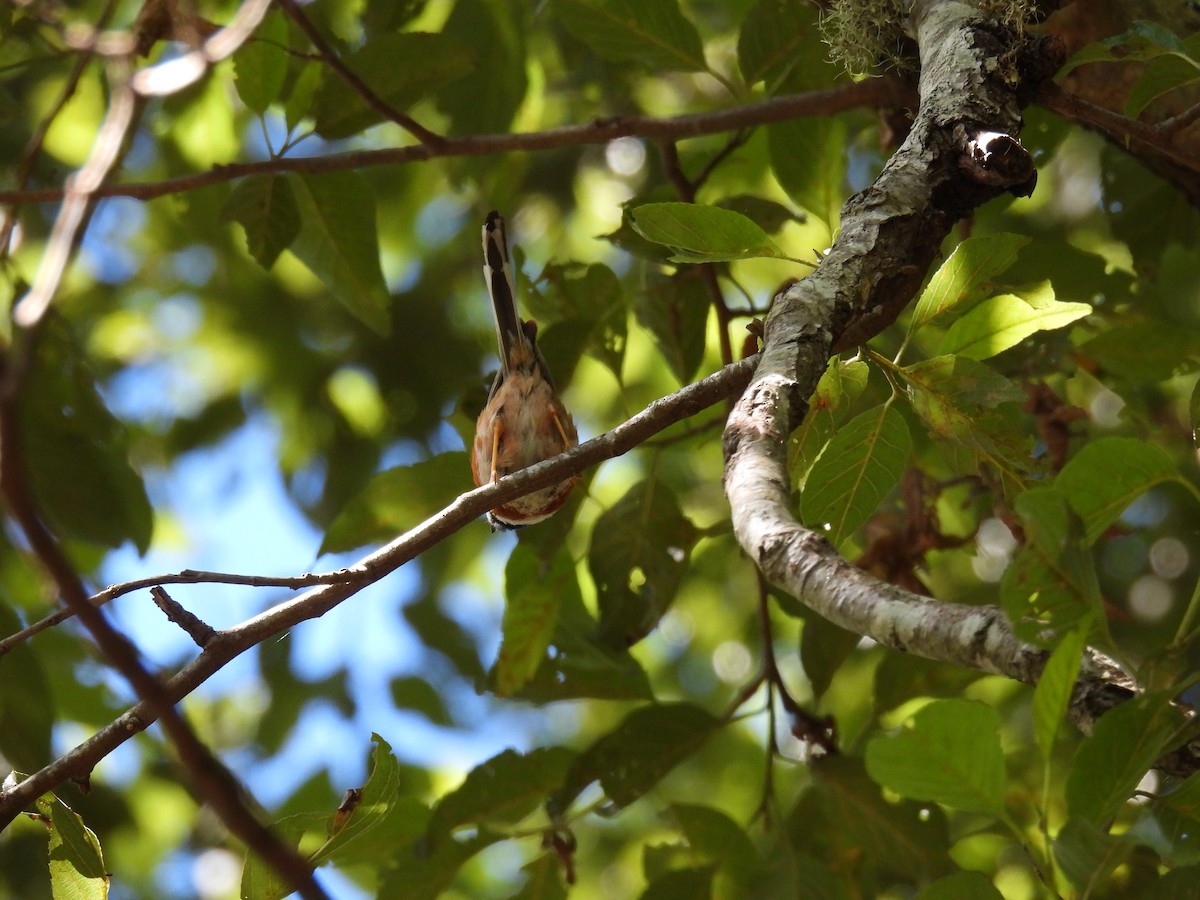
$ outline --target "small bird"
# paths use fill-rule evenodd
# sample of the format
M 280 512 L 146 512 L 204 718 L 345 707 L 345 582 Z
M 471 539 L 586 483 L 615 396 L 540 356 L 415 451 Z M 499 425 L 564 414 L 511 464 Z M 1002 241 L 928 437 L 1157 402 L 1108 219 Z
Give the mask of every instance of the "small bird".
M 487 402 L 477 420 L 471 463 L 475 484 L 481 486 L 579 445 L 575 423 L 558 396 L 545 361 L 536 344 L 537 322 L 521 320 L 517 313 L 514 282 L 503 218 L 495 210 L 488 214 L 482 230 L 484 261 L 483 271 L 494 312 L 501 368 L 493 383 Z M 493 530 L 511 529 L 543 521 L 564 505 L 579 477 L 575 475 L 556 484 L 527 494 L 487 513 L 487 519 Z

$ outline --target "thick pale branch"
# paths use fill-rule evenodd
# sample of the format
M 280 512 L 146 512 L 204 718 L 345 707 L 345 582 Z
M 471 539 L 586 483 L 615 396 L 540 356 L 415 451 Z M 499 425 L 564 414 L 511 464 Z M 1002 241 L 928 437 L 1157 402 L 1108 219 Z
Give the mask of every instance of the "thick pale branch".
M 757 355 L 727 366 L 702 380 L 654 402 L 626 422 L 564 454 L 462 495 L 447 507 L 346 570 L 343 582 L 319 586 L 284 602 L 236 626 L 208 637 L 201 653 L 163 685 L 166 696 L 176 703 L 234 658 L 259 643 L 330 610 L 372 582 L 377 581 L 492 508 L 610 458 L 622 455 L 671 425 L 743 391 L 758 360 Z M 43 793 L 70 779 L 86 778 L 91 769 L 116 747 L 155 721 L 154 706 L 143 701 L 74 749 L 8 791 L 0 792 L 0 830 Z
M 833 351 L 860 343 L 888 325 L 916 291 L 940 244 L 956 220 L 1004 190 L 1025 191 L 1030 170 L 1015 136 L 1020 123 L 1014 86 L 1001 79 L 994 62 L 1001 54 L 976 5 L 948 0 L 920 4 L 916 29 L 922 54 L 921 105 L 911 133 L 872 186 L 846 203 L 838 239 L 817 270 L 779 294 L 766 323 L 762 363 L 727 424 L 725 487 L 731 503 L 735 536 L 769 580 L 832 622 L 900 651 L 1034 683 L 1044 664 L 1047 651 L 1018 640 L 1001 609 L 935 602 L 875 579 L 841 559 L 821 536 L 800 526 L 793 513 L 785 441 L 802 419 L 810 396 Z M 1084 728 L 1116 701 L 1129 696 L 1128 686 L 1115 684 L 1088 661 L 1071 712 Z M 1004 135 L 1004 163 L 981 173 L 970 135 Z

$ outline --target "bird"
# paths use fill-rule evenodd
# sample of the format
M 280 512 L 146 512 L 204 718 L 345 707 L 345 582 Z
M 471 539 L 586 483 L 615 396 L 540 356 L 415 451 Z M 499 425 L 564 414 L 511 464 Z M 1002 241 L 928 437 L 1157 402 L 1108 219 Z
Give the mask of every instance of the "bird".
M 545 361 L 537 345 L 537 323 L 532 320 L 522 320 L 517 312 L 514 280 L 503 216 L 493 210 L 487 214 L 482 230 L 484 261 L 483 272 L 494 314 L 498 344 L 500 366 L 485 405 L 477 419 L 471 463 L 475 484 L 481 486 L 578 446 L 578 433 L 572 417 L 561 401 Z M 580 476 L 574 475 L 560 482 L 532 492 L 489 511 L 485 516 L 493 531 L 510 530 L 543 521 L 564 505 Z

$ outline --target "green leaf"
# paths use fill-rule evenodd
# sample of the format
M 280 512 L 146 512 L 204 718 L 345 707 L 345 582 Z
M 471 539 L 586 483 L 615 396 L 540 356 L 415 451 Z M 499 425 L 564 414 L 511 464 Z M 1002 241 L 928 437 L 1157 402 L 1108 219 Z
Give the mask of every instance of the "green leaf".
M 1127 96 L 1124 115 L 1135 120 L 1147 106 L 1159 97 L 1182 86 L 1194 83 L 1200 79 L 1200 69 L 1195 60 L 1183 56 L 1173 55 L 1165 55 L 1150 61 Z
M 48 522 L 57 534 L 115 548 L 129 541 L 143 554 L 149 547 L 154 524 L 153 512 L 142 479 L 129 462 L 129 436 L 100 397 L 94 376 L 67 325 L 52 311 L 41 330 L 39 350 L 19 403 L 20 431 L 32 494 Z
M 104 900 L 108 897 L 109 877 L 99 842 L 95 835 L 84 823 L 82 818 L 51 793 L 36 800 L 38 811 L 49 819 L 50 825 L 48 853 L 51 891 L 55 900 Z
M 820 616 L 813 614 L 805 616 L 800 638 L 800 653 L 804 671 L 811 685 L 814 697 L 820 699 L 831 686 L 834 676 L 862 639 L 860 635 L 837 626 Z
M 718 869 L 740 885 L 748 883 L 763 863 L 748 833 L 725 813 L 710 806 L 678 803 L 671 806 L 666 814 L 676 822 L 693 852 L 716 865 Z
M 544 269 L 537 281 L 552 284 L 558 300 L 556 311 L 565 320 L 556 324 L 555 328 L 571 322 L 585 336 L 582 349 L 605 364 L 619 379 L 624 358 L 627 336 L 627 308 L 621 283 L 611 268 L 602 264 L 581 265 L 577 264 L 560 265 L 551 264 Z M 545 341 L 539 338 L 539 344 L 546 353 Z M 559 369 L 553 366 L 552 371 L 557 375 Z
M 810 471 L 801 496 L 801 517 L 808 527 L 824 532 L 836 547 L 857 531 L 899 481 L 912 448 L 911 438 L 902 414 L 889 402 L 858 416 L 837 432 Z
M 455 496 L 471 487 L 469 458 L 464 451 L 452 451 L 412 464 L 386 470 L 374 476 L 360 493 L 339 514 L 326 532 L 320 552 L 343 552 L 374 542 L 384 541 L 417 524 L 449 503 Z
M 830 116 L 795 119 L 769 125 L 767 129 L 771 166 L 780 185 L 796 203 L 828 225 L 831 233 L 836 230 L 842 204 L 845 198 L 847 126 L 841 118 Z
M 1200 342 L 1194 330 L 1160 321 L 1115 322 L 1113 327 L 1080 346 L 1077 352 L 1084 359 L 1094 360 L 1105 371 L 1135 383 L 1149 383 L 1161 381 L 1177 374 L 1194 371 L 1200 355 Z
M 648 884 L 646 889 L 640 896 L 640 900 L 708 900 L 712 897 L 713 867 L 703 866 L 670 870 L 655 878 Z
M 519 544 L 510 555 L 506 571 L 506 601 L 501 630 L 501 643 L 494 671 L 496 695 L 502 697 L 512 696 L 534 677 L 545 656 L 556 628 L 559 609 L 567 595 L 580 596 L 574 562 L 569 552 L 563 547 L 550 561 L 543 560 L 529 547 Z
M 1000 721 L 994 709 L 979 702 L 954 699 L 934 701 L 922 708 L 897 733 L 876 735 L 868 742 L 865 758 L 867 771 L 876 782 L 904 797 L 941 803 L 956 809 L 1000 815 L 1004 808 L 1004 758 L 999 739 Z
M 526 33 L 528 26 L 526 18 L 518 13 L 521 8 L 507 3 L 482 0 L 458 0 L 441 31 L 442 35 L 456 40 L 465 46 L 475 61 L 470 70 L 437 91 L 436 103 L 451 119 L 449 133 L 459 135 L 507 132 L 528 91 Z
M 441 696 L 435 688 L 426 680 L 416 676 L 403 676 L 391 679 L 390 690 L 393 705 L 400 709 L 411 710 L 420 714 L 436 725 L 449 726 L 452 721 Z
M 1062 492 L 1050 487 L 1036 487 L 1017 496 L 1015 506 L 1025 532 L 1025 543 L 1005 572 L 1001 584 L 1000 599 L 1009 618 L 1026 639 L 1037 642 L 1044 627 L 1060 631 L 1073 628 L 1089 617 L 1099 628 L 1104 626 L 1098 580 L 1081 524 Z
M 808 411 L 803 422 L 792 434 L 789 449 L 790 467 L 797 485 L 803 486 L 813 465 L 828 442 L 852 409 L 854 403 L 866 388 L 871 368 L 861 360 L 845 361 L 835 357 L 829 363 L 808 403 Z
M 765 81 L 768 92 L 773 92 L 774 86 L 783 80 L 804 53 L 802 49 L 812 40 L 816 17 L 812 7 L 787 0 L 760 0 L 749 11 L 742 22 L 737 45 L 738 63 L 745 83 L 751 86 L 760 81 Z
M 560 786 L 574 757 L 570 751 L 556 747 L 534 749 L 525 755 L 509 748 L 471 770 L 458 788 L 444 796 L 434 807 L 428 827 L 430 841 L 435 843 L 449 836 L 452 830 L 466 824 L 514 825 L 533 812 L 545 801 L 550 791 Z
M 281 252 L 292 244 L 299 233 L 301 224 L 295 199 L 287 178 L 280 175 L 251 176 L 238 182 L 226 203 L 222 214 L 225 219 L 237 221 L 244 229 L 248 253 L 265 269 L 270 269 Z
M 1172 704 L 1172 697 L 1167 693 L 1140 695 L 1118 706 L 1100 718 L 1089 737 L 1080 745 L 1072 761 L 1066 785 L 1066 798 L 1071 815 L 1104 828 L 1131 796 L 1137 785 L 1162 754 L 1180 737 L 1185 721 Z
M 884 797 L 879 785 L 869 777 L 861 759 L 845 756 L 827 756 L 809 762 L 813 777 L 813 804 L 807 807 L 802 800 L 793 817 L 802 818 L 807 832 L 796 833 L 793 838 L 802 847 L 820 853 L 825 860 L 851 857 L 861 854 L 880 870 L 894 875 L 908 882 L 934 877 L 945 872 L 949 842 L 945 815 L 941 809 L 911 800 L 893 802 Z
M 389 900 L 438 900 L 451 885 L 462 866 L 484 849 L 504 839 L 504 835 L 482 829 L 464 840 L 448 839 L 438 842 L 430 853 L 423 840 L 402 846 L 398 853 L 391 854 L 393 865 L 379 886 L 377 896 Z M 381 854 L 380 859 L 388 858 Z M 377 858 L 375 865 L 380 866 Z
M 1004 900 L 1003 896 L 985 873 L 970 871 L 963 871 L 942 878 L 928 885 L 917 896 L 917 900 Z
M 608 798 L 618 807 L 628 806 L 648 791 L 675 766 L 693 754 L 723 724 L 702 708 L 686 703 L 647 704 L 631 712 L 618 727 L 599 739 L 574 760 L 561 789 L 547 803 L 553 818 L 563 814 L 579 794 L 593 782 L 599 780 Z
M 517 698 L 537 703 L 547 703 L 559 700 L 585 698 L 635 700 L 651 699 L 652 695 L 646 673 L 625 648 L 614 648 L 603 643 L 597 638 L 598 624 L 585 608 L 579 593 L 575 591 L 567 594 L 562 600 L 551 644 L 551 651 L 544 657 L 533 678 L 516 693 Z
M 617 62 L 637 62 L 653 70 L 703 71 L 707 68 L 702 45 L 696 29 L 682 14 L 676 0 L 554 0 L 553 7 L 556 16 L 570 34 L 587 45 L 601 57 Z
M 705 333 L 710 301 L 700 270 L 682 269 L 668 278 L 651 282 L 636 301 L 635 312 L 639 323 L 650 331 L 660 352 L 666 360 L 672 373 L 680 384 L 689 383 L 694 376 L 703 358 L 705 346 Z
M 263 18 L 252 37 L 241 46 L 233 57 L 236 90 L 243 103 L 256 114 L 263 115 L 272 104 L 280 99 L 287 75 L 289 60 L 287 49 L 287 24 L 281 12 L 271 11 Z
M 554 853 L 544 853 L 522 867 L 521 871 L 526 874 L 527 878 L 520 891 L 511 898 L 511 900 L 565 900 L 568 896 L 566 885 L 563 883 L 562 864 Z
M 715 262 L 764 257 L 785 259 L 789 258 L 758 225 L 739 213 L 718 207 L 676 202 L 644 204 L 629 211 L 633 228 L 648 241 L 670 247 L 673 252 L 672 261 L 690 263 Z
M 1091 313 L 1093 309 L 1088 304 L 1054 301 L 1052 288 L 1046 283 L 1050 298 L 1027 299 L 1016 294 L 1004 294 L 983 301 L 954 322 L 943 337 L 938 354 L 956 354 L 978 360 L 986 359 L 1014 346 L 1036 332 L 1059 329 Z
M 395 32 L 380 35 L 343 59 L 346 66 L 394 111 L 403 113 L 418 100 L 469 72 L 476 63 L 470 50 L 458 40 L 442 34 L 415 32 Z M 386 119 L 367 104 L 358 91 L 332 71 L 327 71 L 315 98 L 313 114 L 317 133 L 330 140 L 349 137 Z
M 656 480 L 646 480 L 634 485 L 621 499 L 598 518 L 593 529 L 588 556 L 589 570 L 595 583 L 600 617 L 600 640 L 611 648 L 623 649 L 639 641 L 651 631 L 673 601 L 697 535 L 694 526 L 682 513 L 670 488 Z
M 41 656 L 34 651 L 28 641 L 14 646 L 4 655 L 0 664 L 0 752 L 11 766 L 21 771 L 36 772 L 51 761 L 51 737 L 58 710 Z M 22 623 L 6 599 L 0 599 L 0 637 L 14 634 L 22 628 Z M 50 656 L 56 665 L 61 663 Z
M 1064 825 L 1053 840 L 1053 851 L 1055 860 L 1068 880 L 1085 896 L 1095 891 L 1098 886 L 1110 884 L 1109 879 L 1114 869 L 1125 862 L 1134 849 L 1135 843 L 1127 837 L 1109 835 L 1106 831 L 1092 823 L 1073 816 Z
M 916 303 L 909 326 L 909 333 L 912 334 L 944 312 L 978 297 L 989 288 L 993 279 L 1014 264 L 1021 249 L 1032 240 L 1027 236 L 1009 233 L 998 233 L 984 236 L 969 237 L 960 242 L 934 275 Z
M 1088 544 L 1093 544 L 1135 499 L 1157 484 L 1181 480 L 1177 468 L 1162 448 L 1135 438 L 1111 437 L 1089 441 L 1069 460 L 1055 479 L 1055 487 L 1062 492 L 1083 523 Z
M 320 175 L 292 174 L 287 176 L 292 189 L 301 223 L 300 231 L 291 248 L 296 256 L 323 281 L 337 299 L 354 315 L 380 335 L 386 336 L 390 329 L 389 309 L 390 297 L 380 268 L 374 191 L 363 177 L 353 172 L 339 172 Z
M 1044 760 L 1048 762 L 1065 717 L 1069 702 L 1082 661 L 1082 656 L 1088 636 L 1089 626 L 1085 624 L 1067 633 L 1059 642 L 1046 664 L 1035 688 L 1033 699 L 1033 717 L 1035 737 Z
M 320 65 L 314 62 L 303 67 L 298 74 L 285 103 L 285 120 L 289 130 L 296 129 L 306 118 L 310 118 L 315 114 L 313 109 L 317 92 L 320 87 L 324 70 Z

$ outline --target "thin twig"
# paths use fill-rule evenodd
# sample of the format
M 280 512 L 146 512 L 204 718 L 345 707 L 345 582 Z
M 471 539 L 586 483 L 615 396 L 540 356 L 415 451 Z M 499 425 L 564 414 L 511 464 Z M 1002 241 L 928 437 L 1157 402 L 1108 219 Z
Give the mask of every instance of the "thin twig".
M 329 611 L 370 583 L 374 583 L 493 508 L 543 486 L 554 484 L 601 461 L 622 455 L 664 429 L 744 390 L 759 359 L 754 355 L 656 401 L 614 429 L 556 457 L 464 494 L 439 512 L 385 546 L 364 557 L 349 570 L 351 577 L 342 582 L 319 586 L 217 634 L 197 656 L 164 684 L 165 692 L 176 703 L 228 663 L 249 648 Z M 154 708 L 144 700 L 78 746 L 10 790 L 0 792 L 0 831 L 35 798 L 68 780 L 87 774 L 106 755 L 155 720 Z
M 423 127 L 410 117 L 395 109 L 377 94 L 355 73 L 344 63 L 336 52 L 293 0 L 279 0 L 279 5 L 307 37 L 316 49 L 325 63 L 380 116 L 393 122 L 417 138 L 422 144 L 437 147 L 443 144 L 445 139 Z
M 215 629 L 186 609 L 169 595 L 164 588 L 156 585 L 149 590 L 158 608 L 167 616 L 168 620 L 178 625 L 201 648 L 205 647 L 212 639 L 216 633 Z
M 877 78 L 827 89 L 777 97 L 718 111 L 673 117 L 623 116 L 536 132 L 465 136 L 445 139 L 438 148 L 426 144 L 308 157 L 287 157 L 217 166 L 207 171 L 160 181 L 108 185 L 96 192 L 98 197 L 121 196 L 145 200 L 205 187 L 252 175 L 291 172 L 317 173 L 421 162 L 439 158 L 474 157 L 605 143 L 619 137 L 635 136 L 651 140 L 679 140 L 807 116 L 827 115 L 858 107 L 902 106 L 912 103 L 911 88 L 891 79 Z M 0 203 L 49 202 L 62 199 L 63 191 L 54 188 L 18 191 L 0 191 Z

